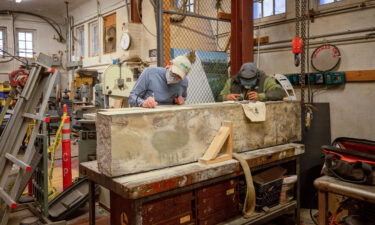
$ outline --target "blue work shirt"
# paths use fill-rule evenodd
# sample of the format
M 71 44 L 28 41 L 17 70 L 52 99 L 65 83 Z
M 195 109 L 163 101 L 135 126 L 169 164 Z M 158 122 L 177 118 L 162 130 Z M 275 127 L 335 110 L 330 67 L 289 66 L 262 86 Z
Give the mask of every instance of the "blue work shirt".
M 134 86 L 131 92 L 129 97 L 128 102 L 130 106 L 135 107 L 142 106 L 143 102 L 150 96 L 154 98 L 159 105 L 169 105 L 174 104 L 174 99 L 178 96 L 182 96 L 186 101 L 188 82 L 188 78 L 186 77 L 178 83 L 174 84 L 167 84 L 166 75 L 166 68 L 162 67 L 149 67 L 143 71 L 141 75 Z

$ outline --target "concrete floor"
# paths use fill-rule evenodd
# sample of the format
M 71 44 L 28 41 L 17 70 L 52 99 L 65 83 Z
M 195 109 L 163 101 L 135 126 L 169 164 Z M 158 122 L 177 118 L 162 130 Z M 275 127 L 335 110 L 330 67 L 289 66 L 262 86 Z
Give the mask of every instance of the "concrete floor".
M 88 212 L 88 207 L 87 205 L 79 210 L 78 211 L 76 217 L 66 222 L 69 225 L 88 225 L 88 221 L 89 217 Z M 110 213 L 103 209 L 97 205 L 96 208 L 96 224 L 101 225 L 110 225 Z M 33 216 L 29 210 L 22 210 L 12 214 L 10 219 L 8 225 L 19 225 L 21 220 L 28 217 Z M 300 225 L 315 225 L 310 217 L 309 209 L 301 209 L 301 221 Z M 293 221 L 287 217 L 283 217 L 270 222 L 265 225 L 294 225 Z M 314 215 L 318 210 L 313 210 Z
M 88 212 L 88 205 L 84 206 L 86 207 L 83 207 L 76 212 L 75 218 L 68 220 L 66 224 L 69 225 L 85 225 L 89 224 L 88 221 L 89 217 Z M 32 212 L 31 211 L 27 209 L 23 209 L 16 212 L 12 213 L 9 220 L 8 225 L 19 225 L 21 221 L 27 218 L 32 217 L 34 216 Z M 96 206 L 96 224 L 99 225 L 110 225 L 110 214 L 99 206 Z
M 63 191 L 63 187 L 62 164 L 62 152 L 61 145 L 56 149 L 55 154 L 55 159 L 53 173 L 53 177 L 52 182 L 53 186 L 59 193 Z M 72 159 L 71 157 L 72 171 L 72 179 L 73 183 L 78 177 L 79 171 L 78 148 L 78 144 L 76 143 L 76 139 L 74 136 L 72 139 L 71 149 L 71 153 Z M 28 210 L 20 210 L 12 214 L 8 223 L 13 225 L 18 225 L 22 219 L 32 216 L 32 213 Z M 78 224 L 85 224 L 79 222 L 83 219 L 81 217 L 81 220 L 78 220 Z M 54 138 L 55 137 L 51 137 L 51 143 L 53 142 Z M 88 219 L 88 215 L 83 215 L 83 218 L 87 217 Z M 83 213 L 85 213 L 89 210 L 84 210 Z M 103 211 L 102 209 L 98 209 L 98 211 Z M 27 191 L 24 192 L 27 193 Z M 105 223 L 108 224 L 110 223 Z

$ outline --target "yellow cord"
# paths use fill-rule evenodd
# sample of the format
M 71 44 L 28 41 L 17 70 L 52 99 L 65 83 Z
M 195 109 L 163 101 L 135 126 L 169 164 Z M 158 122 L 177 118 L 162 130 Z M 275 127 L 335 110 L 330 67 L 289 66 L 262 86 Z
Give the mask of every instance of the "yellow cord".
M 52 182 L 54 165 L 55 157 L 55 151 L 60 144 L 61 143 L 62 135 L 62 128 L 64 124 L 64 122 L 67 117 L 67 113 L 64 113 L 56 134 L 53 144 L 48 148 L 48 152 L 51 153 L 51 160 L 49 170 L 49 194 L 50 192 L 48 199 L 50 200 L 54 198 L 54 197 L 58 195 L 58 193 Z

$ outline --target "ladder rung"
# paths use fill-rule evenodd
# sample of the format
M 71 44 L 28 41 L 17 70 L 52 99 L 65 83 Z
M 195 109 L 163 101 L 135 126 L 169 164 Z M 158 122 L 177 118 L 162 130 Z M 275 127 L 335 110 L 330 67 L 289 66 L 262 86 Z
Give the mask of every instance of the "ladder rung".
M 43 117 L 36 115 L 28 113 L 24 113 L 23 116 L 24 117 L 32 119 L 44 121 L 44 117 Z
M 15 164 L 22 168 L 27 172 L 31 172 L 31 166 L 30 166 L 24 162 L 20 160 L 14 156 L 8 153 L 6 153 L 5 157 L 9 160 L 13 162 Z
M 3 188 L 0 188 L 0 196 L 4 201 L 10 208 L 15 209 L 17 207 L 17 203 L 8 195 L 9 194 L 5 192 Z

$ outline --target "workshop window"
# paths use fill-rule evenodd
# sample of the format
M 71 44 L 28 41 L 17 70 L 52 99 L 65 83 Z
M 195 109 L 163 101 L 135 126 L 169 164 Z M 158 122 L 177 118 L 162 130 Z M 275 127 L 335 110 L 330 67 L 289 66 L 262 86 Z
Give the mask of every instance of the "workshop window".
M 319 0 L 319 5 L 323 5 L 333 3 L 343 1 L 341 0 Z
M 78 50 L 77 52 L 77 56 L 80 57 L 84 57 L 85 53 L 85 39 L 84 26 L 81 26 L 77 28 L 76 33 L 78 40 L 79 46 L 80 47 L 76 49 Z
M 6 32 L 5 28 L 0 28 L 0 56 L 4 56 L 4 54 L 2 50 L 6 50 Z
M 90 23 L 89 27 L 90 31 L 90 56 L 97 56 L 99 53 L 99 28 L 97 20 L 96 22 Z
M 17 42 L 16 40 L 17 46 L 17 50 L 18 56 L 22 57 L 31 58 L 34 56 L 34 31 L 32 30 L 17 29 L 16 36 Z
M 186 12 L 189 12 L 194 13 L 195 11 L 195 1 L 193 0 L 186 0 Z M 176 8 L 181 8 L 183 5 L 185 0 L 176 0 Z
M 253 9 L 253 15 L 254 19 L 258 19 L 264 17 L 265 17 L 282 14 L 286 12 L 286 0 L 264 0 L 260 1 L 254 2 Z

